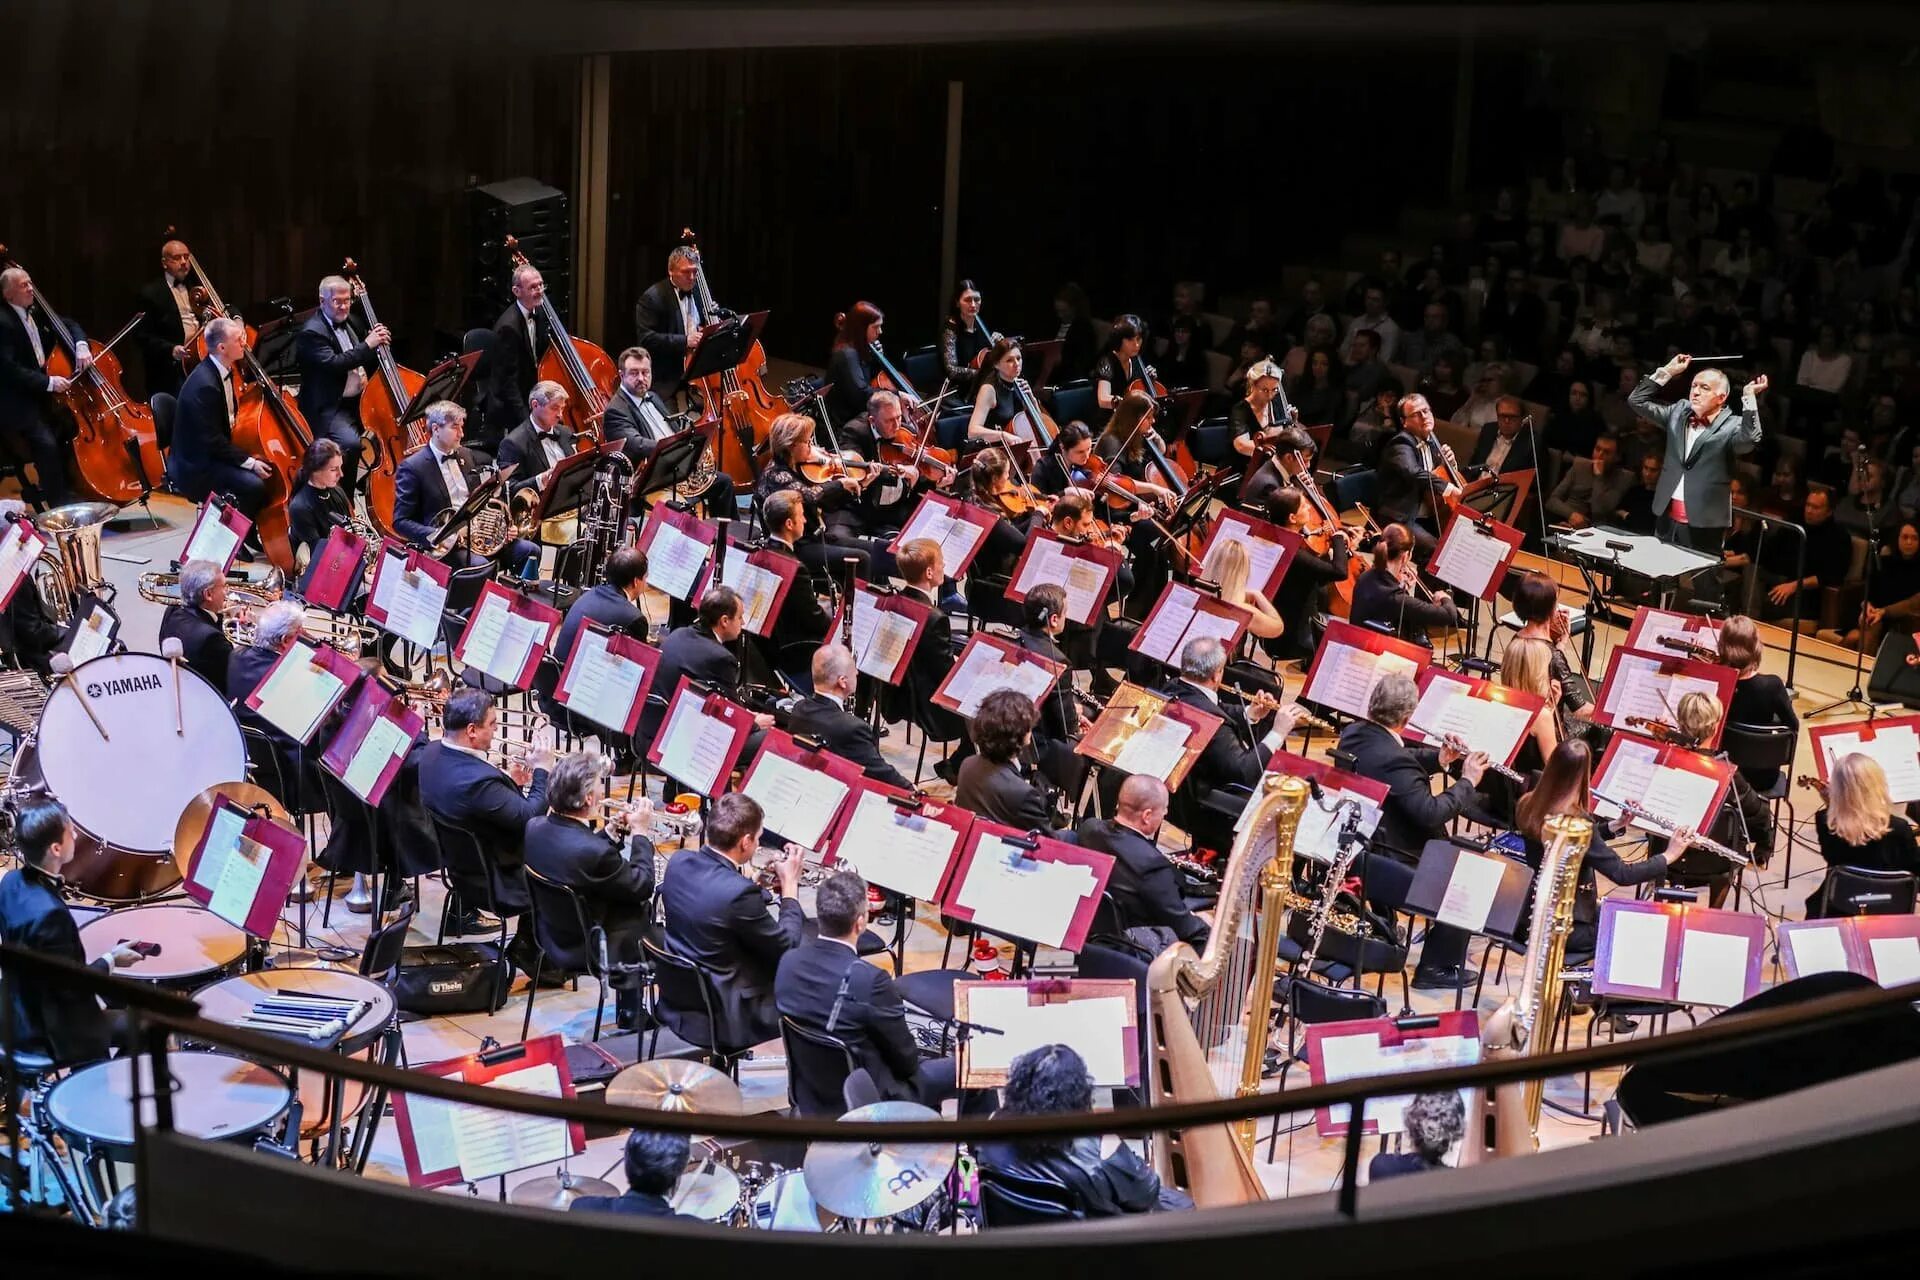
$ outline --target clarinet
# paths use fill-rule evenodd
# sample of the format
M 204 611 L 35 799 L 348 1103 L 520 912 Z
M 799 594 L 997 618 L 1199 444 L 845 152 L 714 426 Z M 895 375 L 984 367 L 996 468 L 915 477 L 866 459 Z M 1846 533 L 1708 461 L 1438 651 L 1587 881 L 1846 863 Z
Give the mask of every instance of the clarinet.
M 722 586 L 730 520 L 726 518 L 719 518 L 716 522 L 717 530 L 714 547 L 714 567 L 710 587 Z

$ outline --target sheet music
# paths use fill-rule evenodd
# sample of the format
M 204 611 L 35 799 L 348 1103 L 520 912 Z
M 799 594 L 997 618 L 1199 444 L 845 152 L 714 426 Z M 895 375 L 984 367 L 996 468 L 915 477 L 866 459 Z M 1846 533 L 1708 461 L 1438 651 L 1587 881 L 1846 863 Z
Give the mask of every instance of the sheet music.
M 1305 697 L 1357 718 L 1366 718 L 1372 689 L 1381 679 L 1393 673 L 1413 677 L 1419 668 L 1415 662 L 1397 653 L 1385 652 L 1375 654 L 1354 646 L 1323 641 L 1319 663 Z
M 1186 723 L 1164 716 L 1156 716 L 1133 733 L 1114 757 L 1113 768 L 1127 774 L 1145 774 L 1165 780 L 1171 775 L 1181 760 L 1193 731 Z
M 1715 681 L 1678 673 L 1664 675 L 1660 673 L 1661 660 L 1625 653 L 1607 686 L 1604 711 L 1617 719 L 1627 716 L 1640 716 L 1670 724 L 1675 723 L 1679 702 L 1689 692 L 1702 692 L 1718 701 L 1719 688 Z
M 22 520 L 9 523 L 4 539 L 0 539 L 0 598 L 7 597 L 28 572 L 45 544 L 34 532 L 31 525 Z
M 1329 1085 L 1351 1079 L 1474 1064 L 1480 1061 L 1480 1045 L 1476 1037 L 1446 1036 L 1408 1038 L 1399 1045 L 1383 1046 L 1377 1031 L 1358 1035 L 1321 1038 L 1318 1043 L 1324 1079 Z M 1381 1135 L 1405 1131 L 1405 1111 L 1414 1095 L 1397 1095 L 1368 1099 L 1361 1120 L 1376 1122 Z M 1335 1125 L 1347 1125 L 1352 1110 L 1348 1104 L 1329 1106 L 1328 1119 Z M 1470 1090 L 1461 1090 L 1463 1105 L 1471 1103 Z
M 1046 668 L 1028 663 L 1003 661 L 999 650 L 990 645 L 980 644 L 972 648 L 948 684 L 948 695 L 956 700 L 961 716 L 971 718 L 977 711 L 980 703 L 986 696 L 1000 689 L 1011 688 L 1023 693 L 1037 704 L 1052 688 L 1055 678 Z
M 249 817 L 244 811 L 217 803 L 210 814 L 208 830 L 192 879 L 193 884 L 210 892 L 216 890 L 224 874 L 225 865 L 241 837 Z
M 1631 647 L 1653 653 L 1661 653 L 1665 647 L 1658 643 L 1663 638 L 1679 639 L 1718 650 L 1719 628 L 1711 624 L 1702 625 L 1702 620 L 1691 615 L 1662 610 L 1648 609 L 1643 618 L 1639 635 Z
M 112 643 L 113 635 L 112 618 L 101 605 L 95 605 L 84 622 L 76 628 L 66 651 L 76 665 L 105 654 Z M 0 580 L 4 580 L 4 572 L 0 572 Z
M 1639 802 L 1653 816 L 1665 819 L 1674 827 L 1684 826 L 1698 832 L 1709 826 L 1710 807 L 1719 784 L 1716 778 L 1673 767 L 1655 769 L 1650 785 Z M 1636 820 L 1635 824 L 1643 829 L 1653 829 L 1652 825 Z
M 343 771 L 342 783 L 363 799 L 367 799 L 390 761 L 410 749 L 412 740 L 398 724 L 383 715 L 375 718 Z
M 408 1095 L 408 1111 L 422 1172 L 457 1168 L 463 1181 L 474 1181 L 566 1158 L 571 1148 L 568 1122 L 443 1101 L 421 1095 Z M 489 1085 L 555 1098 L 563 1096 L 556 1066 L 543 1063 L 497 1076 Z
M 1424 692 L 1410 720 L 1411 727 L 1436 744 L 1452 735 L 1499 762 L 1509 760 L 1532 725 L 1535 714 L 1520 706 L 1471 695 L 1468 685 L 1444 678 L 1435 678 Z
M 674 526 L 663 521 L 657 525 L 654 537 L 648 549 L 648 583 L 676 600 L 688 601 L 711 548 L 706 543 L 687 536 Z
M 1000 1030 L 1003 1034 L 975 1034 L 968 1042 L 969 1067 L 976 1072 L 1008 1070 L 1016 1058 L 1031 1050 L 1057 1043 L 1069 1045 L 1083 1057 L 1096 1087 L 1121 1087 L 1127 1083 L 1125 1044 L 1136 1032 L 1128 1023 L 1128 1001 L 1119 996 L 1032 1003 L 1025 983 L 983 983 L 970 989 L 967 1020 Z
M 372 603 L 388 616 L 383 629 L 416 645 L 431 648 L 437 640 L 448 589 L 426 572 L 417 569 L 411 576 L 406 572 L 407 560 L 405 553 L 384 552 Z
M 1103 567 L 1089 560 L 1068 555 L 1064 545 L 1046 538 L 1033 540 L 1021 574 L 1014 586 L 1014 593 L 1023 595 L 1041 583 L 1053 583 L 1062 586 L 1067 594 L 1067 611 L 1070 621 L 1088 623 L 1094 612 L 1099 591 L 1107 576 Z
M 1382 819 L 1382 808 L 1358 793 L 1323 785 L 1321 800 L 1309 799 L 1296 829 L 1294 848 L 1295 855 L 1330 863 L 1338 857 L 1338 834 L 1346 821 L 1347 811 L 1339 807 L 1342 800 L 1352 800 L 1360 806 L 1359 831 L 1370 839 Z M 1322 809 L 1322 801 L 1333 812 Z
M 344 682 L 329 669 L 315 667 L 313 660 L 316 650 L 312 645 L 297 641 L 259 690 L 259 715 L 290 736 L 304 742 L 310 737 L 332 703 L 345 688 Z
M 1474 934 L 1484 930 L 1503 878 L 1505 860 L 1478 854 L 1464 849 L 1459 851 L 1440 907 L 1435 917 L 1440 923 L 1455 926 Z
M 703 794 L 711 794 L 717 783 L 734 735 L 730 726 L 704 714 L 704 697 L 696 692 L 687 692 L 676 700 L 661 734 L 662 752 L 660 768 L 678 781 Z
M 1741 935 L 1695 929 L 1682 931 L 1680 964 L 1676 998 L 1681 1003 L 1731 1007 L 1745 999 L 1747 961 L 1750 953 L 1750 940 Z
M 208 908 L 213 914 L 230 924 L 243 929 L 270 864 L 271 850 L 266 846 L 241 834 L 223 861 L 218 880 L 214 884 Z
M 1175 583 L 1146 628 L 1139 647 L 1141 653 L 1163 663 L 1171 663 L 1193 617 L 1199 593 L 1192 588 Z
M 536 644 L 545 636 L 546 623 L 514 613 L 507 596 L 488 592 L 483 597 L 470 625 L 463 651 L 463 661 L 508 685 L 517 685 Z
M 1611 797 L 1638 798 L 1643 805 L 1656 771 L 1660 749 L 1657 744 L 1631 736 L 1615 735 L 1611 758 L 1600 776 L 1594 782 L 1595 811 L 1603 817 L 1618 817 L 1622 811 Z
M 1607 980 L 1612 984 L 1642 988 L 1657 989 L 1664 987 L 1669 920 L 1666 915 L 1654 912 L 1620 911 L 1613 917 L 1611 950 L 1607 970 Z
M 862 790 L 837 851 L 839 857 L 857 867 L 864 878 L 874 884 L 918 900 L 929 901 L 936 899 L 942 878 L 961 833 L 956 828 L 918 814 L 903 812 L 880 793 Z
M 1218 582 L 1217 563 L 1221 548 L 1230 542 L 1237 542 L 1246 550 L 1249 562 L 1247 582 L 1250 589 L 1264 594 L 1266 584 L 1285 553 L 1281 544 L 1255 535 L 1250 525 L 1223 514 L 1200 570 L 1201 577 Z
M 744 627 L 756 634 L 764 634 L 768 627 L 770 614 L 782 581 L 777 573 L 749 561 L 743 556 L 738 563 L 728 567 L 726 585 L 732 588 L 742 599 Z M 648 575 L 651 582 L 651 561 Z
M 609 634 L 583 626 L 577 633 L 576 645 L 564 690 L 567 696 L 566 705 L 577 714 L 602 726 L 618 731 L 624 730 L 645 673 L 644 665 L 610 649 Z
M 756 763 L 744 793 L 759 803 L 764 811 L 766 829 L 811 851 L 823 848 L 825 837 L 851 787 L 825 772 L 817 772 L 772 751 L 764 751 Z
M 915 622 L 907 616 L 877 608 L 872 593 L 856 590 L 853 599 L 852 645 L 858 671 L 891 684 L 895 671 L 913 636 Z
M 1878 762 L 1886 776 L 1890 798 L 1895 805 L 1920 800 L 1920 736 L 1910 724 L 1877 729 L 1873 741 L 1865 741 L 1861 731 L 1836 733 L 1822 738 L 1822 749 L 1826 756 L 1827 776 L 1831 777 L 1836 762 L 1850 754 L 1864 754 Z
M 1788 937 L 1797 976 L 1802 977 L 1817 973 L 1850 971 L 1850 967 L 1840 927 L 1833 925 L 1809 925 L 1792 930 Z
M 1876 980 L 1882 987 L 1895 987 L 1920 980 L 1920 940 L 1913 937 L 1868 938 L 1869 953 L 1873 963 Z
M 938 503 L 923 500 L 900 536 L 900 544 L 923 538 L 940 543 L 944 562 L 950 574 L 954 567 L 965 562 L 988 533 L 987 529 L 951 513 Z
M 1081 899 L 1092 893 L 1098 881 L 1092 869 L 1084 864 L 1039 860 L 993 836 L 982 836 L 954 904 L 972 910 L 979 926 L 1057 948 L 1061 946 Z
M 224 571 L 228 566 L 241 537 L 227 526 L 221 518 L 219 509 L 206 504 L 189 541 L 181 556 L 182 563 L 194 560 L 209 560 Z
M 1471 520 L 1456 518 L 1445 540 L 1429 564 L 1429 571 L 1441 581 L 1477 597 L 1484 596 L 1495 574 L 1500 570 L 1508 551 L 1507 544 Z

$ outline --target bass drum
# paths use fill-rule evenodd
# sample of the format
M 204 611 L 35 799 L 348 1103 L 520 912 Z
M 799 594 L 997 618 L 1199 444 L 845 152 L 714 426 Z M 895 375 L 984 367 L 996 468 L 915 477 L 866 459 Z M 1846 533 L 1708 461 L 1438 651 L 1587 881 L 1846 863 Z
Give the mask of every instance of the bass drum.
M 218 783 L 245 779 L 248 760 L 240 727 L 224 696 L 190 668 L 151 654 L 126 653 L 89 660 L 53 687 L 32 737 L 20 749 L 13 774 L 15 792 L 44 794 L 64 804 L 79 836 L 75 857 L 64 873 L 67 883 L 82 894 L 104 901 L 133 903 L 173 889 L 182 879 L 171 853 L 178 816 L 198 793 Z

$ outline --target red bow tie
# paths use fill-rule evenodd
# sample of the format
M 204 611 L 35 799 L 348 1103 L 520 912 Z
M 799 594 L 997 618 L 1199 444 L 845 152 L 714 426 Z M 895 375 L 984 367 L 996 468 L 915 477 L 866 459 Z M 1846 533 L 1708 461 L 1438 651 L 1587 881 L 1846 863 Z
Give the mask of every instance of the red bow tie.
M 1705 429 L 1710 426 L 1710 421 L 1696 413 L 1690 412 L 1690 421 L 1692 426 L 1699 429 Z

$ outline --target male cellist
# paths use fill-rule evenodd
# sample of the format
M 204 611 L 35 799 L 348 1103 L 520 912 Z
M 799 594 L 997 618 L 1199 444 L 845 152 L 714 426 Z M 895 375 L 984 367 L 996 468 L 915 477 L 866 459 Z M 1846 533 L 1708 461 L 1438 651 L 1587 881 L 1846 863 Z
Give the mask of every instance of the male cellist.
M 265 461 L 249 456 L 234 443 L 232 434 L 241 393 L 235 369 L 246 351 L 246 330 L 241 322 L 220 316 L 204 326 L 209 358 L 197 365 L 181 387 L 173 437 L 171 467 L 181 495 L 199 503 L 212 493 L 230 494 L 239 510 L 251 519 L 257 516 L 266 496 L 266 479 L 273 471 Z

